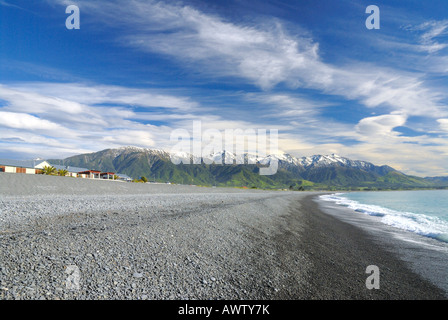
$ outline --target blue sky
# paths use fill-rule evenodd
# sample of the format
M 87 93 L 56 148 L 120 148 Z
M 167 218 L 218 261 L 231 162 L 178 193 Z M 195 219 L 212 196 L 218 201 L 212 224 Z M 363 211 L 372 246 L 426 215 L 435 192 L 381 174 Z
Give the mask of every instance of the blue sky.
M 192 130 L 193 121 L 200 120 L 204 129 L 279 129 L 279 149 L 297 156 L 336 153 L 350 158 L 390 165 L 406 173 L 422 176 L 448 175 L 448 3 L 444 0 L 415 1 L 313 0 L 282 1 L 240 0 L 189 1 L 113 0 L 77 1 L 55 0 L 26 1 L 0 0 L 0 157 L 23 159 L 36 158 L 61 158 L 76 154 L 129 145 L 170 150 L 170 132 L 176 129 Z M 374 4 L 380 8 L 380 30 L 368 30 L 365 25 L 367 6 Z M 80 8 L 80 30 L 68 30 L 65 26 L 67 6 L 73 4 Z

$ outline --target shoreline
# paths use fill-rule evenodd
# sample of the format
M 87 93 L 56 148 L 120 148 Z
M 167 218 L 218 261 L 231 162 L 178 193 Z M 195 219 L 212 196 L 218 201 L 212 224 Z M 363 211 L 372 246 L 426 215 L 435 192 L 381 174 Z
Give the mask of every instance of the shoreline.
M 370 260 L 374 266 L 376 261 L 380 261 L 386 271 L 390 280 L 390 285 L 400 288 L 400 282 L 409 284 L 399 290 L 405 294 L 403 299 L 448 299 L 448 274 L 446 268 L 448 262 L 447 247 L 445 243 L 386 225 L 367 215 L 360 214 L 355 211 L 331 202 L 321 200 L 315 195 L 313 201 L 321 212 L 329 217 L 334 222 L 345 224 L 348 230 L 352 230 L 354 236 L 364 249 L 366 261 Z M 412 283 L 415 283 L 416 288 L 415 295 L 410 293 L 414 291 Z M 421 291 L 420 286 L 427 289 Z M 395 275 L 390 274 L 392 271 Z

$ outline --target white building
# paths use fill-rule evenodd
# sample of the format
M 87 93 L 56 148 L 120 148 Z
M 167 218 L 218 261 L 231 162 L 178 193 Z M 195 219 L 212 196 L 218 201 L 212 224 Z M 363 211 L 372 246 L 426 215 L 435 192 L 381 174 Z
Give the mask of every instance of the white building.
M 13 173 L 39 174 L 45 166 L 52 166 L 46 161 L 41 159 L 29 160 L 18 160 L 4 159 L 0 159 L 0 172 Z
M 115 180 L 116 179 L 122 181 L 132 181 L 132 179 L 126 175 L 122 174 L 116 174 L 113 172 L 103 172 L 96 170 L 90 170 L 86 168 L 82 168 L 78 167 L 61 165 L 54 165 L 42 159 L 28 160 L 22 160 L 0 159 L 0 172 L 11 173 L 40 174 L 41 174 L 44 167 L 54 167 L 56 171 L 63 170 L 67 170 L 67 176 L 84 178 L 97 179 Z

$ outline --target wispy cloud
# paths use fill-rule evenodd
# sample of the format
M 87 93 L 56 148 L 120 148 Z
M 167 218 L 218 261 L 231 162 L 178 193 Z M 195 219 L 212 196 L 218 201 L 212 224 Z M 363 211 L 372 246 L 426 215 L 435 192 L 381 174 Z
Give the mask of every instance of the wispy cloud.
M 0 85 L 0 99 L 4 102 L 0 109 L 0 145 L 5 149 L 12 140 L 20 150 L 24 146 L 36 144 L 33 154 L 41 152 L 45 154 L 60 154 L 60 148 L 72 155 L 86 150 L 93 151 L 125 145 L 131 145 L 169 149 L 171 144 L 170 135 L 173 130 L 180 128 L 192 131 L 193 120 L 202 122 L 203 130 L 212 129 L 224 130 L 229 129 L 259 129 L 257 122 L 234 119 L 231 115 L 224 117 L 215 113 L 206 113 L 207 107 L 201 108 L 199 104 L 188 97 L 160 94 L 153 90 L 137 89 L 124 87 L 74 83 L 24 82 L 18 84 Z M 288 129 L 275 124 L 274 129 Z M 133 108 L 140 108 L 137 113 Z
M 410 29 L 415 30 L 423 32 L 420 37 L 420 50 L 425 51 L 429 53 L 434 53 L 444 49 L 448 47 L 448 43 L 439 43 L 438 38 L 448 35 L 448 20 L 437 21 L 431 20 L 433 21 L 428 21 Z
M 0 6 L 10 7 L 19 9 L 23 10 L 24 9 L 14 4 L 12 4 L 8 2 L 5 0 L 0 0 Z
M 149 1 L 134 0 L 124 6 L 122 1 L 80 1 L 80 4 L 86 7 L 85 11 L 108 24 L 126 24 L 128 32 L 117 34 L 117 39 L 123 45 L 133 47 L 145 52 L 157 53 L 216 78 L 232 77 L 242 79 L 267 91 L 282 83 L 286 84 L 291 88 L 307 88 L 319 90 L 326 94 L 338 95 L 349 99 L 358 100 L 368 107 L 389 106 L 392 110 L 414 114 L 442 112 L 445 106 L 439 101 L 447 97 L 444 93 L 436 91 L 425 83 L 423 74 L 408 73 L 392 68 L 379 67 L 373 63 L 360 65 L 338 66 L 323 62 L 319 54 L 319 44 L 315 42 L 305 33 L 292 35 L 278 19 L 257 24 L 241 23 L 237 24 L 220 17 L 204 13 L 188 5 Z M 434 38 L 445 32 L 446 22 L 423 25 L 419 28 L 426 30 L 421 39 L 428 45 L 435 45 Z M 120 16 L 115 15 L 113 20 L 107 18 L 120 11 Z
M 24 141 L 28 144 L 38 141 L 41 148 L 51 148 L 55 150 L 63 145 L 65 150 L 71 149 L 73 155 L 79 151 L 88 149 L 92 151 L 127 144 L 149 147 L 153 147 L 170 137 L 165 126 L 153 126 L 149 123 L 145 124 L 140 121 L 138 113 L 133 111 L 133 107 L 151 108 L 153 106 L 170 108 L 180 110 L 189 109 L 197 104 L 188 99 L 180 97 L 157 94 L 125 87 L 93 85 L 45 83 L 33 83 L 15 85 L 0 85 L 0 99 L 4 101 L 3 105 L 0 109 L 0 141 L 9 141 L 13 139 Z
M 310 32 L 276 18 L 257 20 L 231 19 L 201 10 L 187 2 L 103 0 L 91 1 L 79 0 L 75 3 L 80 7 L 84 26 L 96 26 L 88 29 L 90 33 L 108 31 L 107 42 L 119 49 L 161 59 L 163 68 L 175 63 L 179 69 L 199 75 L 200 81 L 218 83 L 228 86 L 250 88 L 251 93 L 236 93 L 238 102 L 221 107 L 226 99 L 208 104 L 200 103 L 201 98 L 187 91 L 196 86 L 187 84 L 180 91 L 184 94 L 174 94 L 172 90 L 131 88 L 127 86 L 87 83 L 66 77 L 68 83 L 29 82 L 0 85 L 0 99 L 6 102 L 0 109 L 10 118 L 0 123 L 0 136 L 7 141 L 36 141 L 41 137 L 43 146 L 73 145 L 69 149 L 74 152 L 87 149 L 83 144 L 88 139 L 90 151 L 126 144 L 145 146 L 166 146 L 170 130 L 177 128 L 191 129 L 192 120 L 202 120 L 205 129 L 248 128 L 270 127 L 281 128 L 282 149 L 316 153 L 339 152 L 345 155 L 395 164 L 406 163 L 401 157 L 411 157 L 416 151 L 434 156 L 448 145 L 439 137 L 406 137 L 393 130 L 398 127 L 407 125 L 410 119 L 419 117 L 427 119 L 441 132 L 445 131 L 448 114 L 446 90 L 428 79 L 428 74 L 439 66 L 447 70 L 445 60 L 447 21 L 429 21 L 407 29 L 416 35 L 412 40 L 406 35 L 403 39 L 391 36 L 381 47 L 399 48 L 398 64 L 366 58 L 369 62 L 350 61 L 340 62 L 329 61 L 318 40 Z M 350 121 L 343 121 L 344 103 L 356 105 L 361 111 Z M 325 110 L 341 107 L 340 116 L 324 118 Z M 333 106 L 324 100 L 328 95 L 341 102 L 339 106 Z M 68 5 L 73 3 L 67 0 L 47 0 L 52 4 Z M 28 123 L 20 130 L 17 126 L 25 119 Z M 49 70 L 48 77 L 57 76 L 56 70 Z M 442 164 L 438 162 L 433 167 L 441 170 Z M 59 130 L 51 124 L 60 125 L 65 131 Z M 64 132 L 64 138 L 58 137 L 58 131 Z M 350 139 L 352 144 L 347 145 L 342 141 Z M 427 148 L 428 143 L 437 147 Z M 250 110 L 242 110 L 250 104 Z M 330 44 L 330 48 L 341 48 Z
M 385 52 L 393 52 L 388 58 L 393 57 L 395 58 L 385 60 L 397 68 L 418 70 L 421 73 L 427 75 L 436 74 L 440 75 L 448 72 L 448 56 L 447 52 L 448 44 L 448 20 L 429 20 L 421 23 L 417 22 L 404 25 L 400 28 L 403 32 L 394 35 L 386 34 L 381 34 L 374 38 L 375 46 Z

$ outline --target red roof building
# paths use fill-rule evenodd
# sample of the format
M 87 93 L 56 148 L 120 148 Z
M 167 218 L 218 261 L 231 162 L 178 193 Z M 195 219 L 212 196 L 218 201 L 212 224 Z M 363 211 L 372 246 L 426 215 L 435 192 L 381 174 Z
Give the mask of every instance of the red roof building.
M 99 179 L 101 178 L 100 173 L 101 175 L 101 171 L 93 170 L 88 170 L 86 171 L 82 171 L 78 173 L 82 177 L 94 179 Z

